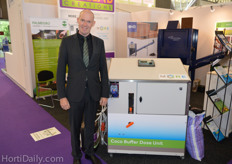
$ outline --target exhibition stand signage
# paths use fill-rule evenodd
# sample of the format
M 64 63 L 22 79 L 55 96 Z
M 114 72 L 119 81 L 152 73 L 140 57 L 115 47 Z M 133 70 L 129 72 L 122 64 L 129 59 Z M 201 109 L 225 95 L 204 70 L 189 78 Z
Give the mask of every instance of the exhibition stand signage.
M 51 91 L 49 91 L 45 89 L 38 89 L 40 84 L 38 80 L 38 76 L 39 72 L 44 71 L 51 71 L 55 77 L 51 80 L 55 83 L 56 77 L 57 63 L 58 59 L 59 49 L 60 44 L 63 37 L 68 35 L 69 31 L 67 20 L 54 18 L 55 19 L 49 18 L 32 18 L 30 19 L 31 27 L 32 37 L 34 56 L 35 73 L 36 77 L 36 89 L 35 93 L 38 97 L 38 93 L 41 96 L 46 96 L 51 94 Z M 48 81 L 44 81 L 45 84 Z
M 60 4 L 60 7 L 65 8 L 84 9 L 87 9 L 101 11 L 114 12 L 114 0 L 59 0 Z
M 79 13 L 84 9 L 90 9 L 94 13 L 95 19 L 96 22 L 94 27 L 92 28 L 91 33 L 92 34 L 104 40 L 106 55 L 109 58 L 114 57 L 115 51 L 114 40 L 114 4 L 115 4 L 114 0 L 58 0 L 58 13 L 60 18 L 63 18 L 68 20 L 68 24 L 70 33 L 71 35 L 76 33 L 78 29 L 77 17 L 78 18 L 79 17 Z

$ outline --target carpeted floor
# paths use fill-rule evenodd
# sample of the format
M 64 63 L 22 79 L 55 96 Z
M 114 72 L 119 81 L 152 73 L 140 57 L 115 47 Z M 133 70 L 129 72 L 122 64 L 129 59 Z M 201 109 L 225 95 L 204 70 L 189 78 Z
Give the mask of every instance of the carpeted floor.
M 5 68 L 5 58 L 1 57 L 0 58 L 0 70 L 3 68 Z
M 186 151 L 184 160 L 179 158 L 180 157 L 172 156 L 146 155 L 124 154 L 113 154 L 110 156 L 107 151 L 107 146 L 99 144 L 98 148 L 96 150 L 96 154 L 100 156 L 106 163 L 111 164 L 171 164 L 175 163 L 180 164 L 195 164 L 199 163 L 210 164 L 232 164 L 232 135 L 220 142 L 217 142 L 212 135 L 208 130 L 203 130 L 204 140 L 204 157 L 201 162 L 195 160 L 191 157 L 187 151 Z M 39 109 L 43 109 L 46 111 L 67 129 L 70 130 L 68 118 L 68 112 L 61 109 L 58 102 L 55 101 L 56 108 L 52 109 L 44 107 Z M 195 93 L 191 93 L 191 97 L 190 104 L 192 107 L 196 107 L 202 109 L 204 98 L 204 92 L 197 92 Z M 1 152 L 7 152 L 3 149 L 7 148 L 7 144 L 0 141 L 1 145 L 5 145 L 5 148 L 1 146 L 0 148 Z M 34 100 L 38 103 L 42 101 L 49 104 L 49 97 L 45 100 Z M 7 101 L 6 100 L 1 98 L 1 103 L 0 110 L 3 106 Z M 0 68 L 4 68 L 4 61 L 0 59 Z M 1 125 L 6 117 L 2 116 L 0 121 Z M 70 138 L 62 139 L 68 141 L 70 141 Z M 1 128 L 8 127 L 4 124 Z M 3 132 L 1 132 L 1 141 L 2 139 Z M 12 133 L 11 135 L 19 135 L 19 133 L 15 134 Z M 68 148 L 66 153 L 70 153 Z M 16 124 L 15 127 L 19 127 Z M 20 143 L 24 145 L 24 142 Z M 16 148 L 17 150 L 22 148 Z M 29 111 L 24 114 L 26 115 Z
M 65 122 L 68 120 L 63 120 L 59 122 L 55 118 L 49 114 L 21 89 L 16 85 L 5 75 L 0 70 L 0 163 L 6 164 L 7 163 L 19 164 L 24 163 L 38 164 L 39 163 L 55 163 L 70 164 L 74 161 L 71 155 L 71 138 L 69 130 L 63 126 L 60 122 Z M 34 141 L 30 134 L 36 132 L 47 129 L 53 127 L 57 128 L 61 133 L 57 135 L 44 139 L 38 141 Z M 87 164 L 91 163 L 89 160 L 85 159 L 83 154 L 82 163 Z M 44 132 L 43 135 L 47 135 L 49 136 L 54 134 L 54 130 L 53 132 Z M 0 63 L 0 69 L 5 67 L 4 66 L 1 61 Z M 42 135 L 36 135 L 37 138 L 41 138 Z M 56 111 L 54 114 L 57 115 Z M 102 160 L 103 164 L 105 162 Z
M 204 148 L 205 150 L 204 157 L 201 162 L 193 159 L 186 150 L 185 159 L 181 159 L 180 157 L 172 156 L 147 155 L 125 154 L 112 154 L 112 157 L 108 154 L 106 145 L 99 145 L 95 153 L 100 156 L 103 160 L 109 164 L 156 164 L 175 164 L 173 163 L 182 164 L 196 164 L 200 163 L 209 164 L 227 164 L 231 161 L 232 164 L 232 135 L 221 142 L 217 142 L 212 135 L 208 130 L 203 130 L 204 140 Z M 68 112 L 62 110 L 59 106 L 59 102 L 55 102 L 56 106 L 55 109 L 43 108 L 68 129 L 70 129 L 68 122 Z M 204 93 L 200 92 L 191 93 L 190 104 L 192 107 L 196 107 L 202 109 L 203 107 Z M 42 99 L 38 101 L 43 101 Z M 49 103 L 49 99 L 48 101 L 47 103 Z

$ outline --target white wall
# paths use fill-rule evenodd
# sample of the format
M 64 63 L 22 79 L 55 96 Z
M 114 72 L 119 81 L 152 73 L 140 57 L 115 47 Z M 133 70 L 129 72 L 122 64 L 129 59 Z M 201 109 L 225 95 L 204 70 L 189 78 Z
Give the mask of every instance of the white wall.
M 10 27 L 12 46 L 12 53 L 8 53 L 6 56 L 6 72 L 9 77 L 26 92 L 29 96 L 33 97 L 33 90 L 36 84 L 35 82 L 34 63 L 34 56 L 33 52 L 32 39 L 30 27 L 30 17 L 54 18 L 58 17 L 57 6 L 48 4 L 30 3 L 25 3 L 21 0 L 13 1 L 8 1 L 8 13 L 9 17 Z
M 193 8 L 192 8 L 187 11 L 180 12 L 176 11 L 174 13 L 170 18 L 170 20 L 179 20 L 180 24 L 183 17 L 193 17 L 193 28 L 197 29 L 199 30 L 198 37 L 197 58 L 198 59 L 212 54 L 213 52 L 213 48 L 215 33 L 216 22 L 223 21 L 232 21 L 231 14 L 232 16 L 232 5 L 228 5 L 228 6 L 219 7 L 214 6 L 215 10 L 215 12 L 210 12 L 210 6 L 205 7 Z M 205 85 L 206 79 L 206 74 L 209 70 L 209 65 L 196 69 L 195 75 L 195 79 L 200 79 L 201 81 L 201 85 Z
M 169 10 L 152 10 L 151 15 L 151 20 L 155 22 L 158 22 L 158 28 L 161 29 L 166 29 L 168 20 L 169 20 L 170 14 L 169 15 Z
M 12 47 L 12 53 L 6 53 L 5 57 L 6 59 L 6 71 L 7 75 L 15 81 L 21 88 L 25 90 L 26 86 L 26 75 L 25 73 L 26 65 L 25 50 L 24 43 L 23 39 L 25 31 L 24 28 L 23 19 L 22 0 L 18 0 L 20 1 L 7 1 L 7 6 L 10 28 Z
M 126 58 L 127 56 L 127 22 L 130 21 L 131 21 L 130 13 L 122 12 L 117 12 L 115 15 L 115 47 L 116 57 L 119 58 Z

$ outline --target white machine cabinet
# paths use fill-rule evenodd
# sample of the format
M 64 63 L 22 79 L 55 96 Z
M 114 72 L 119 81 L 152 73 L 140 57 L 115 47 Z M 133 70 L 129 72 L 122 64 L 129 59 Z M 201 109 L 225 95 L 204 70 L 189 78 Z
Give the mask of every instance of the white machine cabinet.
M 180 59 L 166 59 L 157 58 L 141 59 L 139 60 L 148 61 L 153 60 L 156 66 L 152 67 L 148 67 L 138 66 L 138 59 L 134 58 L 111 58 L 109 73 L 111 97 L 110 96 L 108 103 L 108 153 L 148 154 L 165 155 L 179 156 L 184 157 L 185 153 L 185 147 L 187 123 L 187 117 L 189 106 L 189 102 L 191 81 Z

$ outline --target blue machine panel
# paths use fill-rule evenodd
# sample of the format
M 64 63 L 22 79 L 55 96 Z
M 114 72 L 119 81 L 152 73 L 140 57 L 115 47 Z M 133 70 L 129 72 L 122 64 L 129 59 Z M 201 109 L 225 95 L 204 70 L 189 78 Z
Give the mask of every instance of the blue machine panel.
M 194 29 L 160 29 L 158 35 L 158 58 L 179 58 L 182 60 L 183 64 L 189 65 L 190 66 L 191 74 L 191 78 L 194 79 L 195 70 L 196 69 L 192 70 L 191 69 L 194 64 L 196 60 L 197 45 L 198 37 L 198 30 Z

